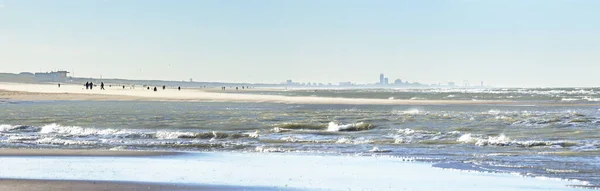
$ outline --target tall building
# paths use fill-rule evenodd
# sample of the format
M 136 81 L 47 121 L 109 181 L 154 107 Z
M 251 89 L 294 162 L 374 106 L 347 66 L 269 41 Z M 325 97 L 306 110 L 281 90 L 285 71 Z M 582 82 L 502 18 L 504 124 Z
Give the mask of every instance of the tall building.
M 381 73 L 379 79 L 379 84 L 383 84 L 382 85 L 384 84 L 385 77 L 383 73 Z
M 389 84 L 389 80 L 386 76 L 386 78 L 384 78 L 384 83 L 382 84 L 387 85 Z

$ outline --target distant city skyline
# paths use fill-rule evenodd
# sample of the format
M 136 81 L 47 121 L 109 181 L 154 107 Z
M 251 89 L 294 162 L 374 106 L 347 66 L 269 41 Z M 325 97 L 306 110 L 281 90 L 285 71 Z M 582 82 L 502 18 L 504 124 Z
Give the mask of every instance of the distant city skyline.
M 393 83 L 397 78 L 429 84 L 443 84 L 451 82 L 461 85 L 466 81 L 476 85 L 483 81 L 488 85 L 498 87 L 600 87 L 600 35 L 600 25 L 593 25 L 600 16 L 600 1 L 592 0 L 566 1 L 553 0 L 509 1 L 503 0 L 477 1 L 473 0 L 437 1 L 382 0 L 378 1 L 333 0 L 329 1 L 179 1 L 173 2 L 150 0 L 106 1 L 0 0 L 0 72 L 18 73 L 24 71 L 37 72 L 61 69 L 71 72 L 76 76 L 132 79 L 181 80 L 260 83 L 281 83 L 288 79 L 305 82 L 329 83 L 350 82 L 364 84 L 378 82 L 372 78 L 382 72 L 389 76 L 388 83 Z

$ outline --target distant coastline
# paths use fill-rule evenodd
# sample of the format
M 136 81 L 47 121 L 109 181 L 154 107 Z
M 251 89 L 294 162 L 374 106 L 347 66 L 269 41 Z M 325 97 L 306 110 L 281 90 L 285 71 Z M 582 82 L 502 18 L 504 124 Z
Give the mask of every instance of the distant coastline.
M 84 84 L 88 82 L 98 83 L 102 82 L 115 85 L 129 85 L 166 86 L 175 87 L 179 86 L 186 87 L 233 87 L 237 86 L 260 87 L 291 88 L 328 89 L 335 88 L 358 89 L 406 89 L 435 88 L 483 88 L 480 86 L 465 87 L 459 86 L 450 86 L 438 84 L 424 84 L 416 82 L 404 82 L 396 84 L 382 84 L 378 83 L 368 84 L 358 84 L 350 82 L 339 82 L 338 84 L 310 83 L 300 83 L 289 80 L 281 83 L 247 83 L 225 82 L 207 82 L 185 81 L 159 80 L 138 80 L 134 79 L 104 78 L 94 78 L 66 76 L 69 73 L 65 71 L 56 71 L 54 72 L 46 72 L 40 73 L 22 72 L 18 74 L 10 73 L 0 73 L 0 82 L 25 83 L 57 83 L 80 84 Z M 60 73 L 64 76 L 51 76 Z

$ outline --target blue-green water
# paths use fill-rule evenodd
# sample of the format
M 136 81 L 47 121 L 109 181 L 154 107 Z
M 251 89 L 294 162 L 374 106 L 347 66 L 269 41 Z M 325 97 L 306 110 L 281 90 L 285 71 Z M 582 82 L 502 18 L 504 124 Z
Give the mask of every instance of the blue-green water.
M 297 105 L 261 103 L 147 102 L 79 101 L 55 101 L 33 102 L 3 101 L 0 105 L 0 146 L 15 148 L 84 148 L 195 151 L 268 152 L 296 152 L 365 155 L 376 154 L 410 158 L 416 160 L 430 162 L 439 167 L 483 171 L 517 173 L 530 176 L 542 176 L 582 180 L 594 185 L 600 184 L 600 108 L 592 105 L 556 106 L 443 105 L 414 106 Z

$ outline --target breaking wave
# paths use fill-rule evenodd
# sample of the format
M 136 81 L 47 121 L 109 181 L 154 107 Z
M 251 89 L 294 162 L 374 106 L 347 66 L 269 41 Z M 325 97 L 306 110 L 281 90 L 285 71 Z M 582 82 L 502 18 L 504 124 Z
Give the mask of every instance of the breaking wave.
M 373 129 L 375 126 L 371 124 L 362 122 L 357 123 L 345 124 L 341 124 L 333 122 L 331 122 L 328 124 L 327 131 L 333 132 L 342 131 L 361 131 Z
M 457 142 L 464 143 L 473 144 L 477 146 L 512 146 L 527 147 L 550 146 L 571 147 L 579 145 L 584 143 L 572 141 L 549 141 L 527 140 L 523 141 L 513 140 L 507 136 L 503 134 L 496 136 L 475 136 L 471 134 L 464 134 L 458 138 Z

